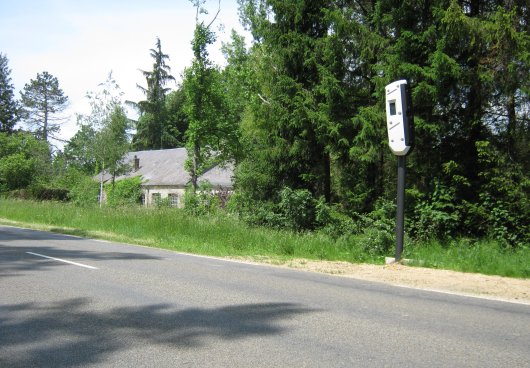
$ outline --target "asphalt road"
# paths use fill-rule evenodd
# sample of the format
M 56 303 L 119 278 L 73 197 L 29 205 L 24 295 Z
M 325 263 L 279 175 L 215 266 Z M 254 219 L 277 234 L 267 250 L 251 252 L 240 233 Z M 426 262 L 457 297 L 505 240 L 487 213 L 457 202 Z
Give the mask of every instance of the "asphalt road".
M 0 226 L 0 367 L 389 367 L 530 367 L 530 306 L 422 291 L 300 271 L 244 264 L 153 249 Z

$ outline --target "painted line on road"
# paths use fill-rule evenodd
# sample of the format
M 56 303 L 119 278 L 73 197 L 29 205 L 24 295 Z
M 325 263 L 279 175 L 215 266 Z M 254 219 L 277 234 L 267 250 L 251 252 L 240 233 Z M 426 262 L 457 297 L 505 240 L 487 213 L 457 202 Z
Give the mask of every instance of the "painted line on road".
M 57 261 L 66 263 L 90 269 L 98 269 L 98 268 L 91 266 L 75 262 L 62 259 L 48 256 L 36 253 L 30 252 L 25 252 L 25 253 L 36 256 L 49 259 L 55 260 Z

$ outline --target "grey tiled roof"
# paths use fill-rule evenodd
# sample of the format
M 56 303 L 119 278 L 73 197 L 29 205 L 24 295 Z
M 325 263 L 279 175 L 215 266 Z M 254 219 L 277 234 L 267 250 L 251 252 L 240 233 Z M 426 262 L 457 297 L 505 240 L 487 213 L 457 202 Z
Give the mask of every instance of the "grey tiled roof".
M 131 152 L 125 155 L 123 161 L 131 166 L 131 171 L 124 175 L 118 177 L 117 180 L 124 178 L 138 176 L 142 176 L 144 185 L 155 186 L 170 186 L 185 187 L 190 181 L 190 176 L 184 167 L 187 156 L 187 152 L 185 148 L 174 148 L 176 149 L 155 150 Z M 233 174 L 233 166 L 229 164 L 225 167 L 216 166 L 207 171 L 198 178 L 199 182 L 207 180 L 213 187 L 221 187 L 229 189 L 233 188 L 232 178 Z M 134 169 L 134 159 L 136 156 L 139 160 L 139 168 L 136 172 Z

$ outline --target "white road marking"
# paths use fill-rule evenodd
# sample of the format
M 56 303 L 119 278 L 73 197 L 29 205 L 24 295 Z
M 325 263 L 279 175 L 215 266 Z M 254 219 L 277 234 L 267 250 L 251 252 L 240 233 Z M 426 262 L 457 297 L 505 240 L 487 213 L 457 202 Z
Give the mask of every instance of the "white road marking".
M 62 259 L 48 256 L 36 253 L 30 252 L 25 252 L 25 253 L 36 256 L 54 260 L 61 262 L 62 262 L 90 269 L 98 269 L 98 268 L 91 266 L 75 262 Z

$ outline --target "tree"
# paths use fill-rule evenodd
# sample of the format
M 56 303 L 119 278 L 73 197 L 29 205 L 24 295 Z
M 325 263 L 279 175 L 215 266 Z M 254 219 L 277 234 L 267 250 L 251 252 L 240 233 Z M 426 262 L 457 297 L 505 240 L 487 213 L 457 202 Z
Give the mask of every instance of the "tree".
M 191 67 L 185 70 L 184 75 L 183 87 L 186 98 L 184 110 L 188 119 L 188 129 L 186 133 L 187 140 L 188 158 L 187 167 L 190 173 L 192 188 L 195 193 L 198 187 L 198 177 L 206 170 L 215 164 L 227 160 L 226 155 L 237 142 L 236 130 L 226 118 L 226 102 L 219 69 L 210 61 L 207 48 L 215 41 L 215 35 L 210 28 L 220 11 L 220 1 L 218 11 L 208 25 L 199 20 L 199 14 L 207 13 L 203 7 L 204 1 L 197 0 L 192 2 L 196 8 L 196 24 L 192 46 L 194 57 Z
M 0 132 L 12 132 L 15 125 L 19 119 L 18 112 L 18 105 L 14 98 L 14 87 L 11 81 L 10 75 L 11 71 L 8 67 L 8 61 L 7 56 L 0 54 Z
M 129 121 L 121 106 L 116 105 L 109 115 L 108 120 L 100 131 L 96 132 L 95 139 L 95 155 L 102 169 L 110 173 L 112 177 L 112 185 L 114 185 L 115 177 L 129 168 L 122 160 L 124 156 L 128 151 L 130 146 L 127 131 L 129 127 Z
M 160 39 L 157 37 L 156 48 L 150 50 L 151 55 L 154 60 L 153 71 L 141 71 L 147 82 L 147 89 L 139 85 L 138 86 L 146 96 L 146 100 L 138 102 L 137 105 L 141 114 L 137 126 L 137 132 L 133 140 L 133 145 L 138 149 L 154 149 L 167 148 L 171 147 L 170 132 L 170 123 L 167 119 L 167 114 L 165 101 L 169 88 L 164 87 L 171 81 L 175 81 L 174 77 L 170 75 L 170 68 L 166 62 L 170 57 L 162 52 Z
M 64 92 L 60 89 L 58 79 L 45 71 L 42 73 L 38 73 L 35 80 L 30 80 L 29 84 L 26 84 L 21 92 L 22 114 L 23 119 L 30 127 L 38 138 L 43 140 L 49 143 L 50 138 L 57 139 L 53 134 L 59 131 L 61 123 L 65 121 L 65 118 L 59 115 L 68 107 L 68 97 L 64 95 Z
M 45 182 L 49 179 L 48 175 L 51 170 L 49 159 L 48 146 L 45 142 L 38 140 L 30 134 L 22 132 L 8 134 L 5 132 L 0 132 L 0 191 L 12 190 L 25 188 L 32 184 L 40 182 Z
M 340 156 L 348 142 L 349 119 L 352 105 L 349 99 L 348 72 L 349 66 L 340 37 L 341 28 L 336 24 L 339 15 L 332 12 L 339 8 L 331 1 L 286 1 L 265 0 L 261 1 L 241 1 L 246 23 L 250 26 L 257 43 L 254 48 L 261 56 L 262 61 L 256 64 L 259 90 L 252 111 L 253 124 L 260 130 L 257 155 L 252 155 L 244 165 L 252 172 L 253 163 L 261 167 L 272 165 L 270 170 L 275 172 L 274 180 L 266 179 L 267 183 L 248 183 L 247 187 L 270 187 L 262 194 L 269 197 L 285 186 L 295 189 L 306 189 L 318 197 L 322 196 L 329 202 L 332 196 L 331 175 L 334 158 Z
M 90 162 L 95 159 L 95 163 L 101 174 L 100 185 L 100 206 L 102 202 L 103 176 L 106 171 L 112 175 L 112 183 L 114 184 L 115 177 L 127 169 L 127 166 L 121 162 L 122 158 L 129 149 L 130 145 L 128 130 L 130 127 L 130 121 L 125 114 L 121 98 L 123 94 L 110 72 L 105 82 L 99 85 L 100 90 L 87 93 L 87 96 L 90 100 L 91 110 L 90 114 L 78 117 L 78 123 L 82 127 L 81 132 L 85 131 L 89 136 L 93 135 L 93 139 L 79 139 L 81 146 L 78 152 L 87 156 L 78 158 L 78 160 L 85 162 Z
M 64 147 L 64 154 L 67 164 L 71 167 L 75 167 L 79 170 L 88 175 L 92 175 L 95 174 L 96 166 L 96 161 L 95 154 L 92 152 L 96 136 L 96 130 L 91 125 L 83 124 L 80 128 Z
M 184 111 L 185 101 L 186 97 L 185 92 L 180 85 L 178 89 L 169 93 L 166 98 L 166 104 L 167 118 L 165 128 L 163 132 L 162 140 L 164 148 L 179 147 L 184 147 L 186 143 L 186 139 L 185 134 L 188 128 L 188 120 L 185 112 Z

